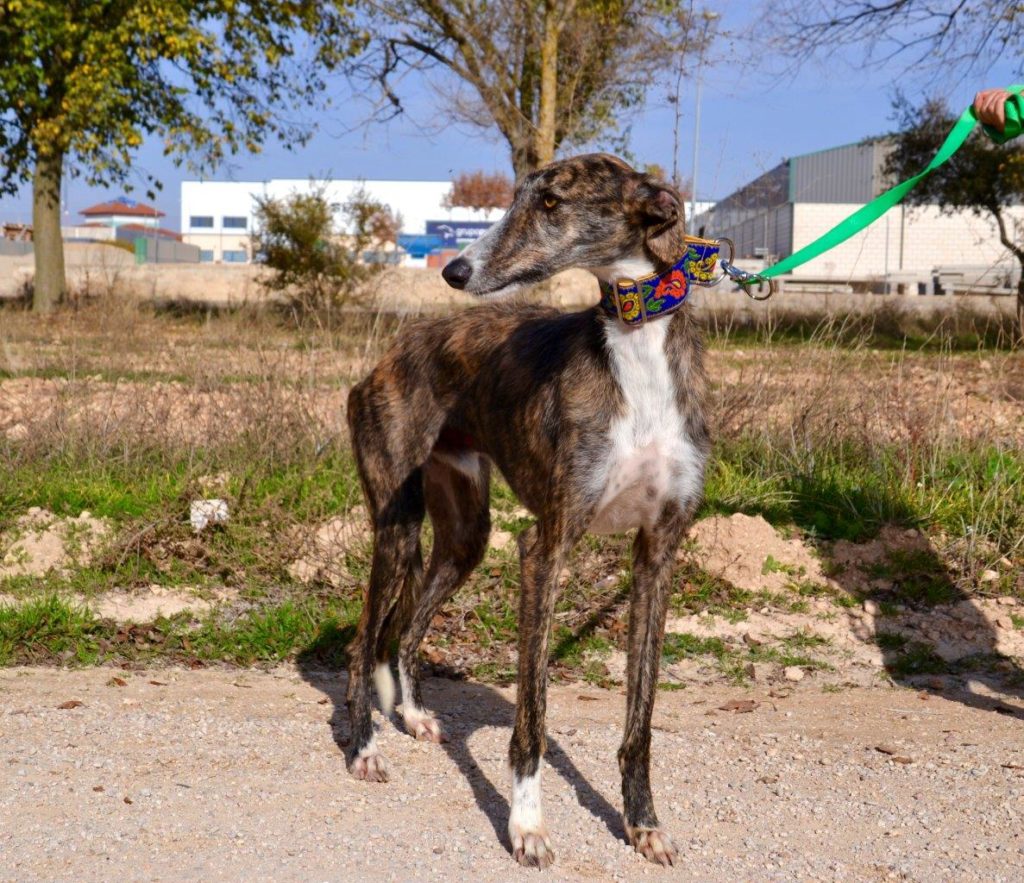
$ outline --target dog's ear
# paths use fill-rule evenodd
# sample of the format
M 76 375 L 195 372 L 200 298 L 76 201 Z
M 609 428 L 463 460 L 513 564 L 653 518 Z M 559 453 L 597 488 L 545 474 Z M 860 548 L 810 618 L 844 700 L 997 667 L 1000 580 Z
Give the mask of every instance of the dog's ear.
M 682 199 L 677 191 L 665 184 L 657 184 L 648 180 L 639 184 L 636 190 L 635 203 L 644 232 L 644 243 L 647 250 L 661 264 L 671 264 L 679 258 L 685 249 L 685 223 Z

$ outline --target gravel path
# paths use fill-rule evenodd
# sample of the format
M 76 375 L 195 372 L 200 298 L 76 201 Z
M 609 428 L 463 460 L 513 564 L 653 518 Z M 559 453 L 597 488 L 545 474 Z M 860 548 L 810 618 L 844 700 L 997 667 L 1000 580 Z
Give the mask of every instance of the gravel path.
M 512 691 L 433 679 L 424 685 L 428 705 L 439 709 L 453 741 L 445 747 L 417 743 L 382 721 L 380 740 L 393 774 L 389 785 L 359 784 L 346 774 L 338 741 L 344 742 L 339 679 L 282 668 L 271 672 L 158 670 L 150 671 L 15 669 L 0 671 L 0 880 L 220 879 L 243 880 L 457 879 L 498 880 L 537 874 L 514 867 L 506 848 L 507 784 L 504 761 L 512 712 Z M 700 686 L 659 696 L 654 735 L 654 782 L 662 822 L 681 848 L 678 866 L 667 872 L 638 859 L 622 840 L 615 756 L 624 708 L 621 694 L 577 686 L 552 687 L 549 705 L 550 746 L 544 786 L 547 818 L 558 860 L 547 879 L 830 880 L 1019 880 L 1024 869 L 1024 719 L 991 710 L 996 700 L 919 694 L 907 689 L 856 689 L 831 694 L 802 684 L 792 695 L 774 698 L 766 691 Z M 718 710 L 735 698 L 759 703 L 750 713 Z

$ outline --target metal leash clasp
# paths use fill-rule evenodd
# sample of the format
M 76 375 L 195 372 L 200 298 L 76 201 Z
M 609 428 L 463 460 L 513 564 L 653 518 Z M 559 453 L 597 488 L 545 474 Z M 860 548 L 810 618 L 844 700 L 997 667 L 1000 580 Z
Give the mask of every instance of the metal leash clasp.
M 706 240 L 703 242 L 714 244 L 717 248 L 719 253 L 715 257 L 716 262 L 721 265 L 732 260 L 734 252 L 734 246 L 731 240 L 723 238 L 711 240 Z M 717 286 L 727 277 L 724 272 L 715 278 L 709 280 L 705 280 L 694 278 L 689 278 L 689 283 L 697 286 L 708 288 Z M 722 258 L 720 252 L 727 246 L 730 254 L 728 259 Z
M 721 257 L 719 262 L 723 272 L 723 278 L 727 277 L 743 290 L 747 296 L 756 301 L 763 301 L 769 299 L 777 290 L 777 284 L 774 279 L 767 278 L 757 273 L 753 273 L 737 268 L 733 262 L 735 250 L 732 240 L 722 238 L 717 240 L 720 244 L 724 243 L 728 244 L 730 253 L 728 259 Z M 765 294 L 761 295 L 754 294 L 749 288 L 754 284 L 761 285 L 767 284 L 768 290 Z

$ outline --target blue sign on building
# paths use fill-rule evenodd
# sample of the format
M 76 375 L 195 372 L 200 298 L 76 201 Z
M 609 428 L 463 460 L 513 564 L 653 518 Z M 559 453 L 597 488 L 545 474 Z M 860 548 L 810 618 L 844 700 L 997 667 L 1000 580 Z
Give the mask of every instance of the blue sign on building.
M 410 257 L 419 259 L 444 248 L 453 248 L 457 247 L 454 240 L 448 241 L 442 236 L 434 234 L 421 235 L 417 234 L 399 234 L 398 239 L 398 245 L 406 251 Z
M 440 236 L 444 239 L 446 247 L 451 247 L 472 242 L 481 237 L 495 222 L 491 221 L 426 221 L 426 234 Z

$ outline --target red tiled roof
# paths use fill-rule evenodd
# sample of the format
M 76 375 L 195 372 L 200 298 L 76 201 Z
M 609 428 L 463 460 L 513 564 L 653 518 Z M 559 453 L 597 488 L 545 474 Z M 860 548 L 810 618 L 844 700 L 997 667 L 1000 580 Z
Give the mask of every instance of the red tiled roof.
M 120 199 L 91 206 L 79 213 L 86 216 L 123 215 L 145 217 L 165 217 L 164 213 L 149 205 L 132 201 L 128 203 Z

